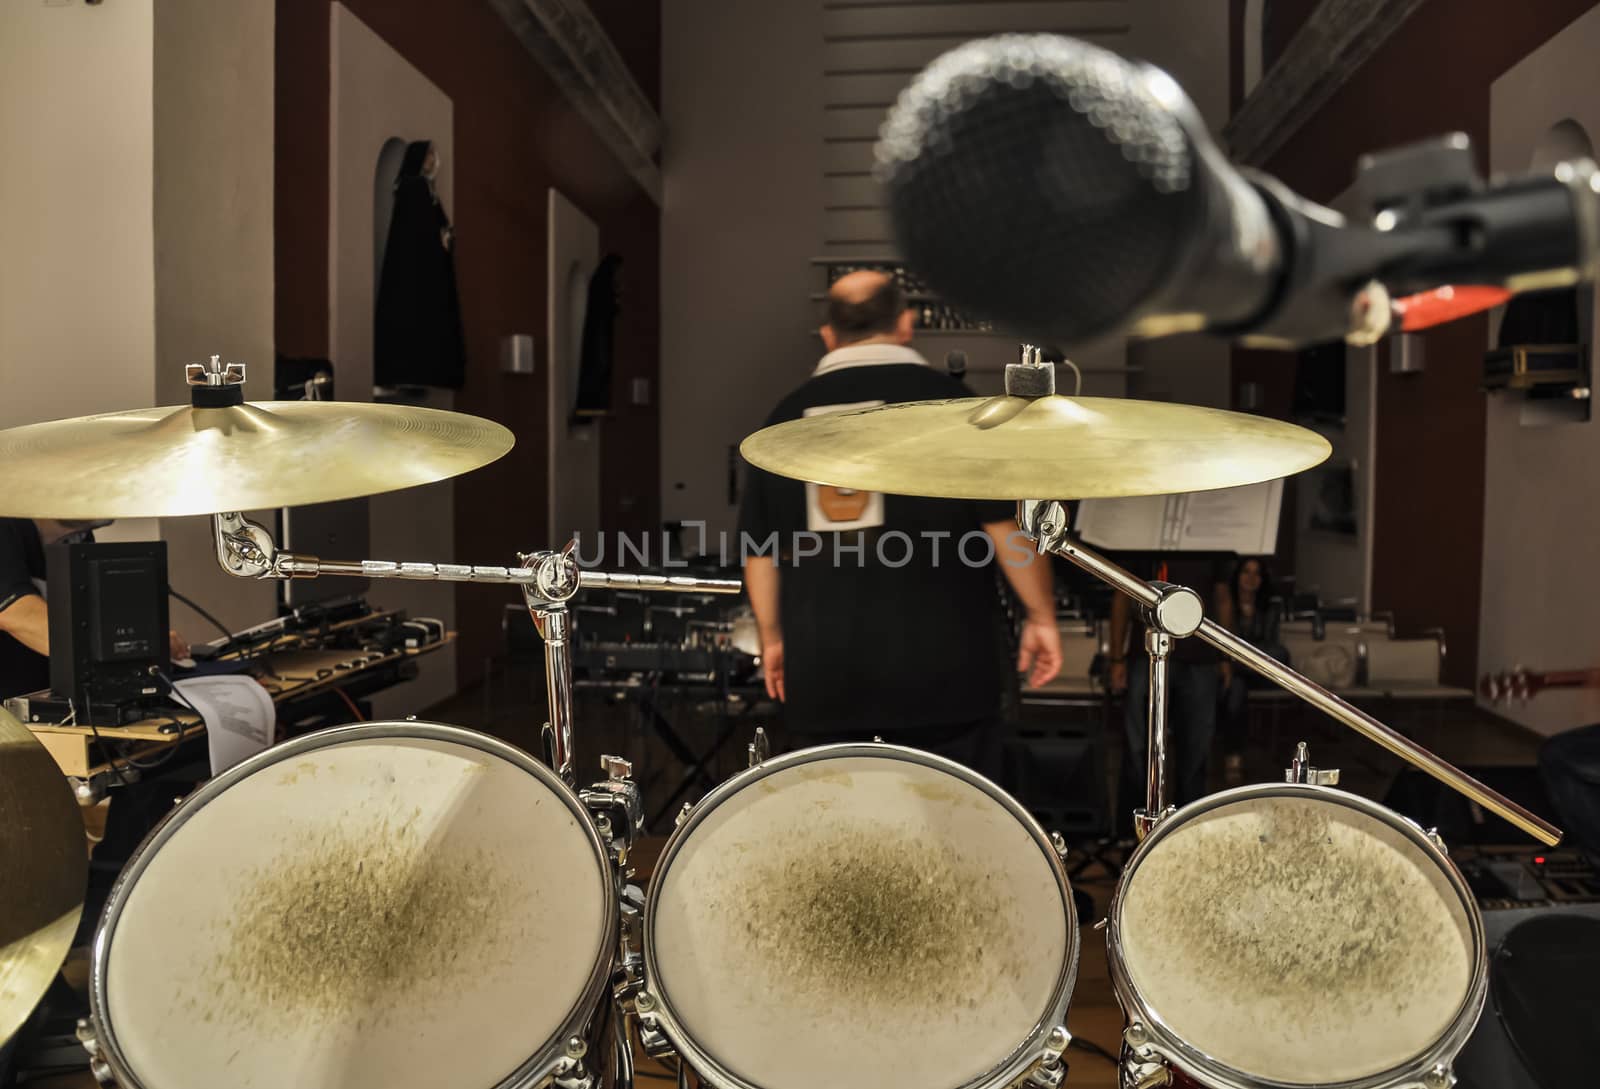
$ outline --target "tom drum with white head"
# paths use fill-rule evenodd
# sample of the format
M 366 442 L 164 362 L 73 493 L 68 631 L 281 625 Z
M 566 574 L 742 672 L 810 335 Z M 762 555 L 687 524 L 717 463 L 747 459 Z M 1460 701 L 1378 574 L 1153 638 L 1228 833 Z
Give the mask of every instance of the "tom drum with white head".
M 1271 784 L 1225 791 L 1189 805 L 1157 825 L 1128 862 L 1110 913 L 1108 952 L 1113 982 L 1129 1022 L 1125 1059 L 1146 1074 L 1162 1063 L 1212 1089 L 1337 1086 L 1343 1089 L 1447 1089 L 1450 1064 L 1469 1036 L 1484 1004 L 1487 968 L 1482 920 L 1468 886 L 1436 841 L 1407 819 L 1358 796 L 1316 785 Z
M 943 1089 L 1011 1084 L 1042 1068 L 1056 1071 L 1077 963 L 1077 923 L 1067 878 L 1049 838 L 1012 798 L 966 768 L 922 752 L 881 744 L 825 746 L 768 760 L 728 781 L 703 799 L 669 841 L 652 881 L 645 919 L 646 987 L 636 1004 L 646 1035 L 662 1034 L 707 1083 L 722 1089 L 877 1089 L 891 1084 Z
M 94 1048 L 124 1089 L 425 1089 L 530 1089 L 571 1068 L 570 1040 L 592 1019 L 609 974 L 619 906 L 601 840 L 580 801 L 548 768 L 511 746 L 468 730 L 398 721 L 336 728 L 286 742 L 234 767 L 190 796 L 142 845 L 114 889 L 95 941 L 92 985 Z

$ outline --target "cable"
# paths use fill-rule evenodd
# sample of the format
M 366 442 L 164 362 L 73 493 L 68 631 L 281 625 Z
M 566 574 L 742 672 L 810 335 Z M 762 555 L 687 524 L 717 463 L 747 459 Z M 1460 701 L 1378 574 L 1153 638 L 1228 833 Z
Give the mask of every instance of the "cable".
M 1069 1042 L 1069 1047 L 1084 1051 L 1094 1055 L 1116 1066 L 1120 1066 L 1120 1060 L 1103 1047 L 1085 1038 L 1078 1036 L 1072 1036 Z
M 233 632 L 224 625 L 210 613 L 191 599 L 169 586 L 168 591 L 169 595 L 184 604 L 220 630 L 226 639 L 222 650 L 233 642 Z
M 92 702 L 85 691 L 85 712 L 84 717 L 97 744 L 105 755 L 110 769 L 117 780 L 124 788 L 130 787 L 130 783 L 117 766 L 116 761 L 118 756 L 105 741 L 99 732 L 92 715 Z
M 204 721 L 204 715 L 177 689 L 174 681 L 164 673 L 157 670 L 155 674 L 165 685 L 172 698 L 198 716 Z
M 124 763 L 142 772 L 156 770 L 164 766 L 173 759 L 189 731 L 189 727 L 174 717 L 169 717 L 169 722 L 177 728 L 178 732 L 169 745 L 164 748 L 157 759 L 147 762 L 141 762 L 123 752 L 122 756 Z
M 356 704 L 342 687 L 335 685 L 330 689 L 344 701 L 357 721 L 364 722 L 367 720 Z

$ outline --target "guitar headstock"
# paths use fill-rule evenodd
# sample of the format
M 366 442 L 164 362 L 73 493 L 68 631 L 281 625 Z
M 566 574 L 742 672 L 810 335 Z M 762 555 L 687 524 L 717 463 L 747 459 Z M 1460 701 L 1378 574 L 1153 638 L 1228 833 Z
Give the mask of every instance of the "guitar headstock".
M 1526 704 L 1543 686 L 1541 676 L 1531 673 L 1519 665 L 1511 670 L 1485 675 L 1480 679 L 1479 692 L 1484 700 L 1496 706 L 1501 706 L 1514 701 L 1519 704 Z

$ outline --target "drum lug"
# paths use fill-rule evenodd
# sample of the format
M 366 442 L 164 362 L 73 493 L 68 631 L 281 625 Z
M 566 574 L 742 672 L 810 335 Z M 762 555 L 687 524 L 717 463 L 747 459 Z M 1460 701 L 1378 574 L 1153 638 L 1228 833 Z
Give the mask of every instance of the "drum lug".
M 1142 1023 L 1135 1021 L 1126 1028 L 1123 1035 L 1124 1052 L 1140 1065 L 1159 1064 L 1161 1059 L 1151 1043 L 1148 1031 Z
M 1176 811 L 1174 806 L 1169 806 L 1157 816 L 1152 818 L 1144 808 L 1137 808 L 1134 813 L 1134 826 L 1137 839 L 1141 842 L 1164 820 Z
M 1063 862 L 1067 861 L 1069 853 L 1069 847 L 1061 833 L 1058 831 L 1051 831 L 1049 835 L 1052 846 L 1058 858 Z
M 688 819 L 692 812 L 694 807 L 692 803 L 684 802 L 674 821 L 674 828 L 681 827 Z
M 550 1083 L 553 1089 L 596 1089 L 597 1083 L 593 1075 L 588 1072 L 582 1063 L 577 1063 L 569 1073 L 556 1075 Z
M 1290 765 L 1285 771 L 1285 782 L 1292 783 L 1325 786 L 1338 786 L 1340 779 L 1340 769 L 1319 769 L 1311 766 L 1307 742 L 1302 741 L 1297 744 L 1295 753 L 1291 760 Z
M 1066 1066 L 1061 1057 L 1071 1041 L 1071 1035 L 1064 1026 L 1056 1026 L 1044 1042 L 1041 1055 L 1032 1071 L 1025 1077 L 1023 1084 L 1032 1089 L 1060 1089 L 1066 1074 Z
M 653 1013 L 657 1006 L 657 1000 L 649 991 L 641 991 L 634 1000 L 634 1009 L 637 1022 L 640 1045 L 649 1057 L 658 1060 L 675 1055 L 675 1048 L 662 1030 L 658 1019 Z
M 748 758 L 748 767 L 753 768 L 768 759 L 770 755 L 770 743 L 764 727 L 756 727 L 753 737 L 747 748 Z
M 1443 854 L 1448 855 L 1448 848 L 1446 843 L 1436 828 L 1428 828 L 1425 833 L 1428 840 Z M 1429 1083 L 1428 1089 L 1435 1089 L 1433 1083 Z M 1452 1074 L 1451 1079 L 1449 1084 L 1453 1084 L 1454 1079 Z M 1448 1084 L 1441 1082 L 1441 1085 Z
M 75 1035 L 89 1057 L 89 1069 L 97 1084 L 104 1086 L 114 1086 L 116 1082 L 114 1072 L 101 1053 L 95 1029 L 91 1021 L 87 1019 L 79 1019 L 76 1024 Z
M 1173 1084 L 1172 1073 L 1169 1067 L 1162 1063 L 1129 1062 L 1124 1065 L 1120 1075 L 1120 1089 L 1160 1089 Z
M 1149 1033 L 1142 1023 L 1135 1021 L 1126 1028 L 1123 1035 L 1123 1052 L 1119 1080 L 1119 1089 L 1159 1089 L 1172 1084 L 1172 1072 L 1151 1044 Z
M 1457 1079 L 1450 1067 L 1442 1064 L 1436 1066 L 1425 1074 L 1422 1081 L 1424 1089 L 1451 1089 L 1456 1083 Z
M 597 1081 L 593 1074 L 588 1071 L 583 1061 L 588 1052 L 588 1043 L 580 1036 L 574 1035 L 567 1040 L 564 1051 L 566 1060 L 565 1069 L 557 1073 L 550 1083 L 553 1089 L 596 1089 Z

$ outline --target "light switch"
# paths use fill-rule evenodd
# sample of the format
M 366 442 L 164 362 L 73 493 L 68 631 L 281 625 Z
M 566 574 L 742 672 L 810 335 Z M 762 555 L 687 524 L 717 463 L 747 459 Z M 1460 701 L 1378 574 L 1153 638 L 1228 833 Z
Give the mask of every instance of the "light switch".
M 504 373 L 526 375 L 535 373 L 535 340 L 531 334 L 511 334 L 501 338 L 501 369 Z

